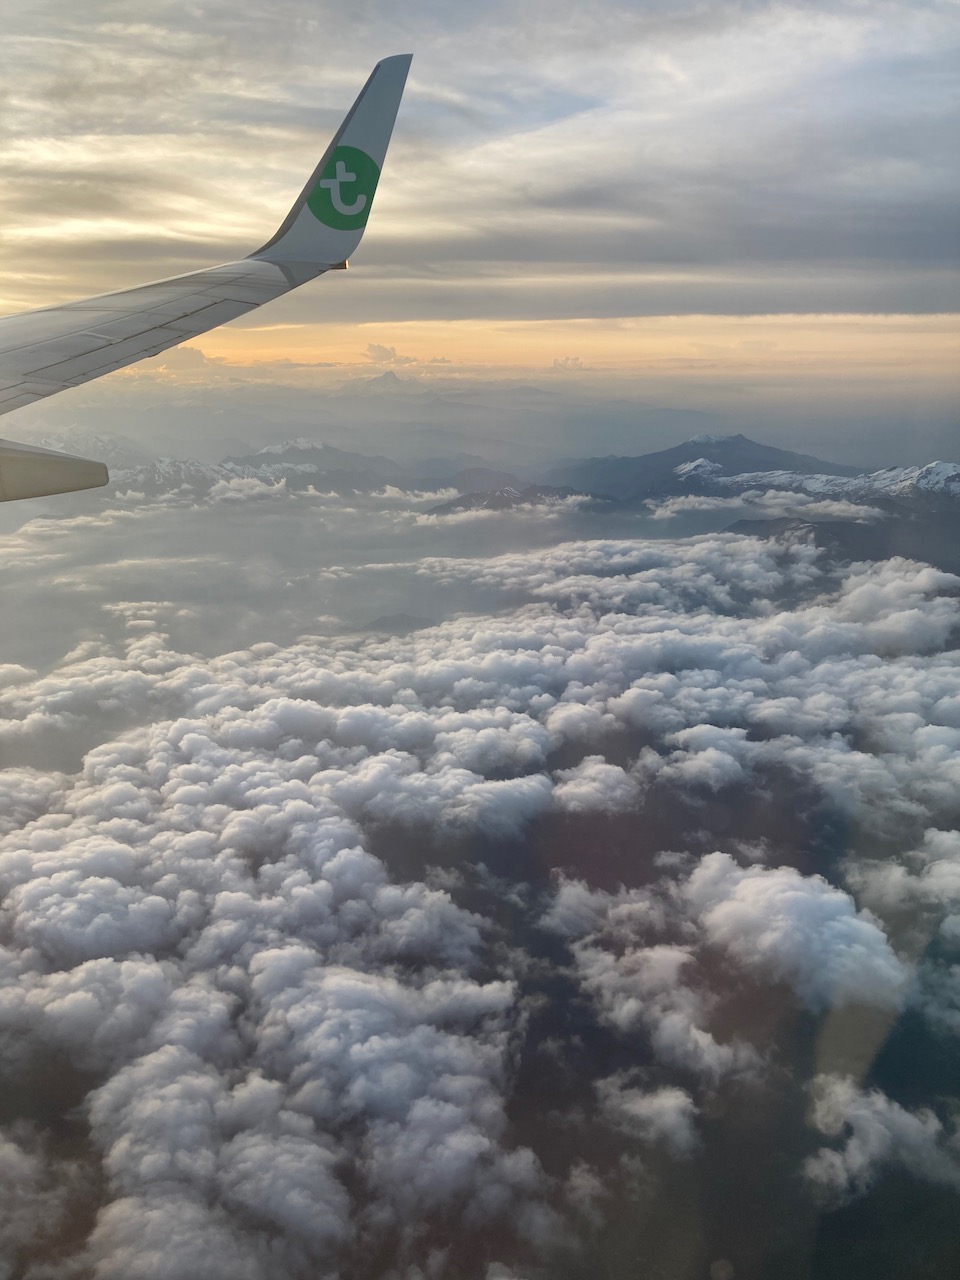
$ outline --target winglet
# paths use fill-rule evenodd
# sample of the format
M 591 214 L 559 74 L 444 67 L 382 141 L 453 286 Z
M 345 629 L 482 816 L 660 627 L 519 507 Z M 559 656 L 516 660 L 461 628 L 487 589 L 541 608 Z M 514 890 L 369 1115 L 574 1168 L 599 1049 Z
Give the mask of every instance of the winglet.
M 379 61 L 277 234 L 250 257 L 280 263 L 342 264 L 353 253 L 363 236 L 413 55 L 397 55 Z

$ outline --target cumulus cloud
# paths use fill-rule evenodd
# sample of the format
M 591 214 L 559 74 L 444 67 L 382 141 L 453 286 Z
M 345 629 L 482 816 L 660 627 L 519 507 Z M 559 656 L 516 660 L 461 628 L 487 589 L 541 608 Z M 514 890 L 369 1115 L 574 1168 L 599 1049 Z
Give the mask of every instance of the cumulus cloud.
M 590 890 L 583 882 L 562 881 L 542 921 L 544 927 L 569 939 L 579 981 L 597 1005 L 601 1016 L 626 1038 L 644 1032 L 656 1057 L 711 1081 L 733 1073 L 753 1074 L 760 1070 L 766 1044 L 723 1039 L 714 1030 L 724 1024 L 723 999 L 714 987 L 715 951 L 718 947 L 746 980 L 792 988 L 799 1003 L 817 1011 L 849 1003 L 874 1004 L 896 1010 L 902 1004 L 909 976 L 875 919 L 857 910 L 850 896 L 817 876 L 802 876 L 794 868 L 754 865 L 742 870 L 728 854 L 716 853 L 703 857 L 686 878 L 665 877 L 652 887 L 610 894 Z
M 697 1109 L 691 1096 L 682 1089 L 666 1087 L 649 1092 L 627 1086 L 622 1077 L 613 1077 L 602 1082 L 599 1087 L 604 1108 L 613 1122 L 649 1141 L 663 1140 L 677 1155 L 689 1155 L 697 1148 L 698 1142 L 694 1121 Z
M 794 1133 L 813 1023 L 850 1000 L 896 1013 L 905 998 L 930 1036 L 956 1027 L 955 831 L 958 821 L 957 579 L 904 560 L 837 568 L 814 548 L 711 535 L 676 544 L 581 533 L 571 499 L 511 514 L 422 519 L 408 500 L 340 502 L 240 479 L 123 498 L 71 518 L 32 518 L 3 542 L 5 663 L 0 682 L 0 1085 L 12 1118 L 0 1133 L 0 1270 L 179 1280 L 202 1260 L 210 1277 L 270 1280 L 381 1270 L 393 1280 L 542 1280 L 578 1231 L 602 1233 L 609 1256 L 657 1270 L 657 1241 L 727 1252 L 709 1236 L 732 1212 L 708 1201 L 740 1116 L 768 1118 L 790 1185 L 774 1208 L 780 1230 L 807 1185 L 833 1199 L 866 1192 L 885 1167 L 955 1189 L 957 1144 L 945 1114 L 831 1077 L 819 1084 L 812 1117 L 822 1152 Z M 10 307 L 48 303 L 246 252 L 271 232 L 369 67 L 369 24 L 419 50 L 365 262 L 336 302 L 338 322 L 455 318 L 469 292 L 471 318 L 596 321 L 644 312 L 891 309 L 945 311 L 956 199 L 945 183 L 956 132 L 941 123 L 951 15 L 936 7 L 635 6 L 596 10 L 533 3 L 511 27 L 483 9 L 452 8 L 439 42 L 434 5 L 351 16 L 294 0 L 278 24 L 275 5 L 172 9 L 117 23 L 58 4 L 14 13 L 6 31 L 4 228 L 50 269 L 11 281 Z M 235 366 L 172 355 L 181 372 L 214 369 L 242 413 L 278 414 Z M 868 507 L 751 494 L 765 515 L 865 519 Z M 685 1201 L 655 1170 L 702 1158 L 702 1215 L 657 1212 Z M 470 411 L 512 457 L 516 387 Z M 418 400 L 403 434 L 431 442 L 450 427 L 448 405 Z M 243 439 L 203 403 L 177 406 L 181 431 Z M 387 339 L 367 345 L 370 364 L 414 363 Z M 650 1238 L 624 1232 L 642 1180 Z M 583 366 L 570 355 L 553 363 L 569 392 Z M 555 397 L 540 419 L 573 437 Z M 316 316 L 314 300 L 292 298 L 291 323 Z M 314 57 L 319 22 L 339 64 Z M 312 393 L 288 416 L 317 420 Z
M 586 756 L 578 766 L 558 773 L 558 784 L 554 790 L 554 799 L 561 809 L 573 813 L 587 813 L 593 810 L 618 810 L 629 809 L 639 796 L 640 788 L 638 782 L 620 766 L 608 764 L 602 756 Z M 553 724 L 557 724 L 557 717 L 551 717 Z
M 897 860 L 861 858 L 851 861 L 847 876 L 864 900 L 883 917 L 911 925 L 920 931 L 912 936 L 918 953 L 937 929 L 947 940 L 960 941 L 960 834 L 928 827 L 918 847 L 904 851 Z
M 233 592 L 222 547 L 242 534 L 257 493 L 238 487 L 233 496 L 164 507 L 163 499 L 66 522 L 33 521 L 8 539 L 10 573 L 75 582 L 58 653 L 12 664 L 0 693 L 4 808 L 0 844 L 0 1018 L 4 1080 L 63 1061 L 104 1191 L 93 1228 L 74 1261 L 103 1275 L 175 1275 L 191 1248 L 213 1251 L 222 1273 L 260 1280 L 341 1270 L 386 1249 L 398 1275 L 550 1274 L 552 1250 L 609 1223 L 620 1196 L 680 1159 L 716 1159 L 715 1134 L 757 1100 L 803 1091 L 805 1080 L 784 1081 L 783 1054 L 823 1015 L 854 1002 L 896 1015 L 904 1001 L 939 1035 L 950 1019 L 950 964 L 912 970 L 897 910 L 935 921 L 950 942 L 956 810 L 956 579 L 904 560 L 836 567 L 813 547 L 710 534 L 677 544 L 608 537 L 475 554 L 396 540 L 390 560 L 371 559 L 367 542 L 410 506 L 389 494 L 323 509 L 330 549 L 291 536 L 315 531 L 319 506 L 288 497 L 261 505 L 258 537 L 287 545 L 293 637 L 264 640 L 280 587 L 254 560 L 244 597 L 258 642 L 231 648 L 177 645 L 184 610 L 202 633 Z M 67 1220 L 80 1193 L 70 1160 L 49 1151 L 38 1119 L 12 1137 L 31 1163 L 19 1240 L 35 1240 L 50 1197 L 50 1223 Z M 368 611 L 421 608 L 442 620 L 393 634 L 350 629 L 343 605 L 360 599 Z M 811 1185 L 857 1187 L 857 1151 L 830 1147 L 806 1172 Z M 225 520 L 209 556 L 160 555 L 172 522 L 191 540 Z M 81 530 L 93 547 L 128 546 L 85 584 L 71 556 Z M 153 600 L 127 591 L 148 560 L 160 577 Z M 794 1177 L 810 1146 L 790 1145 Z M 932 1143 L 945 1159 L 952 1149 L 945 1128 Z M 886 1129 L 915 1131 L 887 1108 Z
M 549 495 L 539 500 L 521 503 L 502 510 L 480 506 L 444 513 L 426 512 L 416 515 L 416 524 L 425 527 L 448 528 L 452 526 L 474 526 L 480 524 L 490 524 L 498 527 L 529 524 L 537 525 L 558 520 L 575 512 L 591 500 L 584 495 L 570 494 L 566 495 Z
M 708 1028 L 716 1000 L 699 971 L 693 935 L 673 914 L 661 894 L 642 890 L 624 891 L 616 895 L 591 891 L 582 883 L 560 882 L 556 900 L 542 919 L 542 926 L 569 939 L 579 982 L 597 1005 L 601 1018 L 629 1040 L 646 1034 L 655 1058 L 711 1081 L 732 1073 L 751 1072 L 761 1059 L 751 1046 L 740 1041 L 720 1042 Z
M 406 365 L 418 363 L 413 357 L 400 355 L 394 346 L 375 343 L 368 343 L 366 349 L 366 356 L 369 361 L 378 365 Z
M 729 855 L 715 853 L 704 858 L 683 887 L 683 895 L 711 942 L 729 950 L 744 967 L 779 978 L 793 986 L 801 1000 L 815 1010 L 850 1001 L 899 1007 L 908 976 L 877 922 L 866 913 L 858 912 L 852 898 L 817 876 L 805 878 L 792 868 L 738 867 Z
M 770 489 L 765 491 L 747 490 L 736 497 L 725 497 L 686 495 L 659 501 L 651 500 L 647 503 L 653 520 L 665 521 L 694 513 L 729 513 L 731 521 L 741 515 L 769 519 L 785 517 L 811 519 L 868 521 L 882 518 L 884 514 L 880 509 L 842 499 L 817 499 L 811 495 L 789 493 L 782 490 Z
M 0 1229 L 0 1266 L 5 1274 L 13 1276 L 13 1262 L 17 1257 L 28 1256 L 38 1247 L 49 1247 L 65 1228 L 70 1212 L 86 1201 L 87 1191 L 84 1182 L 86 1172 L 80 1163 L 52 1157 L 35 1127 L 21 1121 L 0 1131 L 0 1185 L 4 1207 Z
M 804 1163 L 804 1176 L 824 1195 L 840 1200 L 863 1193 L 886 1170 L 898 1167 L 923 1180 L 956 1188 L 960 1187 L 960 1142 L 955 1128 L 945 1126 L 931 1109 L 908 1110 L 878 1090 L 860 1091 L 849 1077 L 819 1076 L 813 1084 L 812 1124 L 819 1133 L 843 1142 L 839 1149 L 826 1146 Z

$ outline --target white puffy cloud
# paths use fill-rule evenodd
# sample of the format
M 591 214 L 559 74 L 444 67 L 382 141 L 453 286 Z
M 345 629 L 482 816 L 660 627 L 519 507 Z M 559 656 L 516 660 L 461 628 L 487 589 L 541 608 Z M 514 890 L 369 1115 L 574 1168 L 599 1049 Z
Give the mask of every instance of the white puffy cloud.
M 567 1214 L 587 1223 L 615 1202 L 616 1175 L 594 1150 L 542 1161 L 543 1117 L 518 1136 L 511 1103 L 528 1027 L 546 997 L 534 988 L 549 943 L 551 976 L 570 985 L 575 1033 L 550 1028 L 556 1061 L 582 1053 L 582 1096 L 557 1107 L 605 1113 L 615 1139 L 681 1154 L 710 1147 L 699 1113 L 776 1076 L 777 1030 L 752 1017 L 745 991 L 786 1017 L 862 1001 L 895 1012 L 907 997 L 939 1027 L 949 1022 L 951 968 L 922 969 L 911 992 L 899 911 L 951 928 L 957 807 L 957 667 L 947 642 L 959 619 L 954 578 L 905 561 L 832 568 L 814 548 L 714 535 L 674 544 L 606 538 L 485 556 L 419 554 L 385 563 L 327 560 L 312 573 L 295 638 L 198 653 L 173 642 L 182 609 L 210 618 L 218 602 L 217 559 L 193 561 L 182 585 L 169 565 L 154 601 L 94 581 L 63 660 L 20 667 L 0 692 L 7 806 L 0 841 L 0 1067 L 23 1074 L 38 1055 L 64 1055 L 83 1079 L 90 1139 L 108 1188 L 84 1256 L 100 1275 L 175 1275 L 191 1249 L 212 1250 L 224 1276 L 322 1275 L 392 1239 L 398 1275 L 449 1277 L 465 1264 L 417 1231 L 422 1221 L 455 1223 L 460 1233 L 495 1231 L 505 1272 L 536 1271 L 514 1238 L 546 1258 Z M 309 629 L 312 613 L 385 592 L 447 620 L 400 635 Z M 845 860 L 808 865 L 822 854 L 745 820 L 774 790 L 812 844 L 820 814 L 859 833 Z M 62 572 L 66 529 L 28 528 L 13 541 L 26 562 L 55 549 L 47 574 Z M 644 1069 L 624 1076 L 589 1056 L 600 1034 Z M 111 515 L 134 541 L 153 526 Z M 36 1174 L 27 1197 L 42 1207 L 46 1175 Z M 569 872 L 548 890 L 546 874 L 560 865 Z M 40 767 L 52 751 L 63 770 Z
M 665 1087 L 651 1091 L 630 1087 L 622 1077 L 612 1077 L 600 1083 L 599 1089 L 603 1106 L 612 1123 L 649 1141 L 662 1140 L 676 1155 L 690 1155 L 699 1144 L 694 1122 L 697 1112 L 693 1098 L 684 1090 L 674 1087 Z
M 960 964 L 924 960 L 918 967 L 916 984 L 910 993 L 911 1005 L 920 1010 L 929 1023 L 939 1031 L 960 1036 Z
M 89 1239 L 87 1254 L 98 1275 L 107 1280 L 125 1280 L 129 1277 L 146 1280 L 174 1280 L 194 1268 L 201 1257 L 212 1280 L 268 1280 L 272 1272 L 263 1264 L 271 1261 L 263 1244 L 238 1235 L 226 1212 L 207 1209 L 201 1202 L 173 1186 L 165 1193 L 152 1197 L 122 1197 L 113 1200 L 102 1210 Z
M 685 879 L 665 878 L 648 889 L 622 890 L 615 895 L 591 890 L 581 882 L 562 880 L 540 924 L 569 940 L 579 981 L 597 1004 L 602 1017 L 626 1037 L 645 1030 L 656 1057 L 710 1080 L 734 1073 L 759 1071 L 765 1046 L 718 1038 L 711 1028 L 723 1024 L 723 998 L 713 988 L 711 953 L 718 947 L 743 975 L 759 983 L 789 985 L 801 1005 L 819 1011 L 849 1003 L 875 1004 L 895 1011 L 904 1003 L 909 976 L 874 917 L 859 911 L 849 895 L 817 876 L 804 876 L 792 868 L 755 865 L 742 869 L 728 854 L 714 853 L 702 858 Z
M 754 866 L 741 870 L 729 855 L 714 852 L 703 859 L 682 888 L 683 896 L 710 943 L 722 946 L 747 969 L 790 984 L 804 1003 L 815 1010 L 853 1001 L 897 1008 L 902 1000 L 908 975 L 877 922 L 866 913 L 858 912 L 850 896 L 817 876 L 801 876 L 794 868 Z
M 900 926 L 904 945 L 910 945 L 918 955 L 937 930 L 948 941 L 960 941 L 960 833 L 930 827 L 924 831 L 922 842 L 916 847 L 904 851 L 897 860 L 860 858 L 851 861 L 847 873 L 848 880 L 867 904 L 880 915 Z
M 692 929 L 678 917 L 662 894 L 651 890 L 624 890 L 615 895 L 589 890 L 585 884 L 561 880 L 556 897 L 541 921 L 542 927 L 569 939 L 578 980 L 596 1004 L 601 1017 L 627 1039 L 646 1034 L 658 1060 L 713 1082 L 729 1074 L 749 1073 L 759 1066 L 760 1057 L 751 1046 L 738 1040 L 720 1042 L 708 1028 L 716 1001 L 699 972 Z
M 554 800 L 562 810 L 572 813 L 585 813 L 608 809 L 613 811 L 629 809 L 639 797 L 640 789 L 638 782 L 620 766 L 609 764 L 600 756 L 586 756 L 578 766 L 558 773 L 558 783 L 554 790 Z
M 38 816 L 57 802 L 65 781 L 56 775 L 29 769 L 2 769 L 0 773 L 0 834 L 18 830 L 31 819 Z
M 793 494 L 780 489 L 757 490 L 747 490 L 735 497 L 725 497 L 686 495 L 648 503 L 652 520 L 665 521 L 693 513 L 728 513 L 731 521 L 741 516 L 766 519 L 791 518 L 830 520 L 869 520 L 881 518 L 884 514 L 880 509 L 842 499 L 818 499 L 809 494 Z
M 420 513 L 414 518 L 417 526 L 443 528 L 459 525 L 466 526 L 487 523 L 494 524 L 502 528 L 517 524 L 520 533 L 524 524 L 528 523 L 540 526 L 543 522 L 556 521 L 575 512 L 589 500 L 586 496 L 577 494 L 564 495 L 549 495 L 539 500 L 522 503 L 503 509 L 479 507 L 444 513 Z
M 885 1169 L 900 1167 L 917 1178 L 960 1189 L 960 1136 L 941 1122 L 931 1109 L 907 1110 L 878 1090 L 861 1091 L 849 1077 L 819 1076 L 813 1083 L 814 1103 L 811 1123 L 823 1135 L 841 1141 L 841 1148 L 824 1147 L 804 1163 L 804 1173 L 809 1182 L 829 1198 L 842 1199 L 863 1193 Z
M 486 922 L 454 905 L 447 892 L 418 882 L 393 883 L 350 815 L 376 821 L 390 778 L 399 783 L 396 816 L 404 820 L 403 780 L 426 777 L 394 746 L 372 757 L 356 744 L 400 731 L 413 746 L 417 730 L 389 717 L 340 714 L 342 747 L 320 735 L 336 731 L 337 719 L 311 704 L 280 697 L 246 720 L 231 706 L 205 717 L 169 722 L 91 753 L 68 798 L 12 833 L 1 856 L 9 943 L 0 1021 L 21 1042 L 60 1051 L 106 1080 L 89 1099 L 88 1116 L 112 1194 L 89 1243 L 90 1255 L 104 1274 L 175 1274 L 189 1247 L 217 1248 L 222 1274 L 297 1275 L 334 1261 L 356 1239 L 355 1208 L 339 1172 L 348 1157 L 361 1173 L 367 1193 L 400 1228 L 409 1216 L 467 1207 L 478 1224 L 514 1212 L 519 1198 L 536 1201 L 546 1186 L 533 1153 L 504 1144 L 503 1071 L 515 995 L 509 982 L 480 983 L 470 977 Z M 433 804 L 452 802 L 453 821 L 488 821 L 495 831 L 511 821 L 511 786 L 447 765 Z M 181 1246 L 160 1256 L 163 1233 L 186 1222 Z M 286 1242 L 275 1259 L 266 1243 L 272 1231 Z

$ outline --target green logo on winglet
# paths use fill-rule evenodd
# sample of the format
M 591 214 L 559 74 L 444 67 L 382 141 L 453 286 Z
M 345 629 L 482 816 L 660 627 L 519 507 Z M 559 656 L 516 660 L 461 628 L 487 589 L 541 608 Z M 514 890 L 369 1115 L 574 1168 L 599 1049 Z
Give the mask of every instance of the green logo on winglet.
M 366 223 L 381 171 L 375 161 L 361 150 L 348 146 L 339 146 L 324 168 L 307 201 L 308 207 L 319 221 L 332 228 L 350 230 L 362 228 Z

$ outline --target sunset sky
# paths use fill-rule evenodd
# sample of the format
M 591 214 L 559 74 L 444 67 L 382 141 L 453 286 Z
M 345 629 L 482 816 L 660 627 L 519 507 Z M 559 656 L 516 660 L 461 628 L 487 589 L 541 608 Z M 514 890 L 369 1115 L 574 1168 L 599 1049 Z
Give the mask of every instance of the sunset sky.
M 273 236 L 377 60 L 412 52 L 411 74 L 368 228 L 348 271 L 336 271 L 183 346 L 3 416 L 2 436 L 104 463 L 105 486 L 0 504 L 0 1280 L 871 1280 L 954 1280 L 960 1273 L 960 507 L 959 0 L 5 0 L 0 44 L 0 315 L 118 289 L 244 257 Z M 12 489 L 35 469 L 4 449 Z
M 11 6 L 2 46 L 0 308 L 11 313 L 243 256 L 272 234 L 376 59 L 393 52 L 414 52 L 413 68 L 373 217 L 348 275 L 330 278 L 191 344 L 238 376 L 269 384 L 325 383 L 387 367 L 423 379 L 564 377 L 593 388 L 681 394 L 693 403 L 728 394 L 858 400 L 943 417 L 957 392 L 958 245 L 956 139 L 958 12 L 953 0 L 901 3 L 570 3 L 565 0 L 443 5 L 421 0 L 398 7 L 374 0 L 346 7 L 312 0 L 243 3 L 47 2 Z M 184 382 L 196 375 L 196 356 L 141 367 L 82 393 L 108 405 L 124 382 Z

